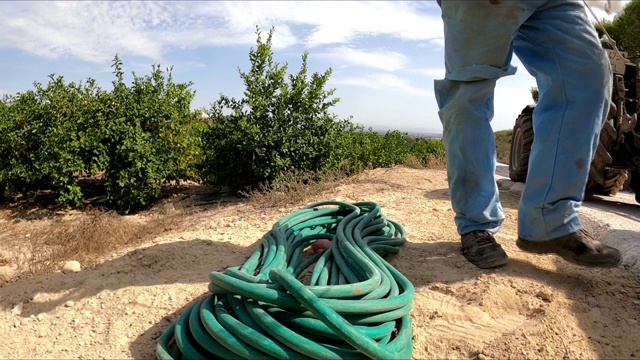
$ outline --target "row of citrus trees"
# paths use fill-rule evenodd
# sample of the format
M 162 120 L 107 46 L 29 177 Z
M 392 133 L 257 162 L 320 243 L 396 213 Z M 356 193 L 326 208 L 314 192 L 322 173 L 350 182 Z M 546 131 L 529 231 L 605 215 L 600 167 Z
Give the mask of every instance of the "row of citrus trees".
M 205 111 L 191 111 L 191 104 L 194 94 L 191 83 L 174 83 L 170 69 L 163 71 L 156 65 L 148 76 L 135 76 L 131 84 L 124 83 L 122 63 L 116 55 L 112 66 L 115 77 L 112 90 L 106 91 L 98 87 L 93 79 L 77 84 L 52 75 L 46 85 L 35 83 L 35 89 L 5 97 L 0 103 L 0 195 L 5 196 L 21 193 L 28 196 L 42 190 L 54 190 L 59 203 L 72 207 L 82 206 L 87 196 L 83 191 L 88 180 L 100 181 L 106 191 L 106 203 L 121 212 L 128 213 L 141 209 L 160 197 L 165 184 L 191 180 L 243 189 L 271 183 L 284 174 L 298 172 L 321 174 L 329 169 L 340 169 L 353 174 L 368 168 L 385 167 L 403 163 L 410 154 L 422 161 L 444 154 L 442 142 L 434 140 L 415 139 L 398 132 L 389 132 L 384 135 L 356 126 L 348 120 L 338 119 L 329 111 L 338 101 L 325 86 L 332 72 L 307 74 L 307 53 L 297 74 L 287 74 L 287 65 L 274 62 L 272 48 L 272 29 L 264 42 L 258 29 L 256 47 L 250 50 L 251 69 L 239 73 L 246 87 L 243 99 L 229 98 L 223 95 Z

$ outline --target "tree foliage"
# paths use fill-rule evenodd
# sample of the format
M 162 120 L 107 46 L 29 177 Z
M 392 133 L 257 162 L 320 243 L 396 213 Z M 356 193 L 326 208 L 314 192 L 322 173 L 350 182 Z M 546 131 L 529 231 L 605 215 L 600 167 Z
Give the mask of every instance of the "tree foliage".
M 115 209 L 126 212 L 144 207 L 159 196 L 163 182 L 194 177 L 194 165 L 199 159 L 199 140 L 193 133 L 190 105 L 194 93 L 189 88 L 191 84 L 177 84 L 172 81 L 171 72 L 167 75 L 155 65 L 151 75 L 135 77 L 132 86 L 125 84 L 121 60 L 116 56 L 113 63 L 115 79 L 112 92 L 103 91 L 91 77 L 84 84 L 66 83 L 61 76 L 50 75 L 48 85 L 34 83 L 35 89 L 4 98 L 0 106 L 0 196 L 19 192 L 26 196 L 41 190 L 53 190 L 58 193 L 57 202 L 74 207 L 82 205 L 84 196 L 79 181 L 103 172 L 102 179 L 107 191 L 107 199 Z
M 597 25 L 600 34 L 603 34 L 602 28 L 606 29 L 607 33 L 611 36 L 616 43 L 619 49 L 628 53 L 632 60 L 640 61 L 640 0 L 631 0 L 620 13 L 616 15 L 612 21 L 606 21 Z
M 102 90 L 91 77 L 83 83 L 67 83 L 62 76 L 50 75 L 47 85 L 34 83 L 35 89 L 5 97 L 0 102 L 0 198 L 19 193 L 27 197 L 43 191 L 52 191 L 60 204 L 70 207 L 82 207 L 87 201 L 87 182 L 104 185 L 106 204 L 122 213 L 134 212 L 151 204 L 160 196 L 165 185 L 191 179 L 242 189 L 265 185 L 281 184 L 293 174 L 304 174 L 305 180 L 321 179 L 324 171 L 336 169 L 352 174 L 371 168 L 392 166 L 403 163 L 409 157 L 424 164 L 432 157 L 444 157 L 444 147 L 439 140 L 416 139 L 395 130 L 382 134 L 337 117 L 330 110 L 340 99 L 333 97 L 335 89 L 325 89 L 332 71 L 308 74 L 308 53 L 303 53 L 301 66 L 297 73 L 287 74 L 288 64 L 275 62 L 272 47 L 273 28 L 264 41 L 257 27 L 257 46 L 249 51 L 250 70 L 238 70 L 245 87 L 244 97 L 236 99 L 223 95 L 206 111 L 190 109 L 195 92 L 191 89 L 192 83 L 173 82 L 171 67 L 164 72 L 156 64 L 149 75 L 137 76 L 134 72 L 131 84 L 125 82 L 122 62 L 116 55 L 112 64 L 114 78 L 112 91 Z
M 238 70 L 246 89 L 242 99 L 236 99 L 221 95 L 210 110 L 211 124 L 204 134 L 205 152 L 204 178 L 211 182 L 237 187 L 252 187 L 273 181 L 283 174 L 290 172 L 318 172 L 336 164 L 335 145 L 346 122 L 338 120 L 328 111 L 340 100 L 332 97 L 335 89 L 324 89 L 331 74 L 331 69 L 321 73 L 314 73 L 309 76 L 307 67 L 308 53 L 302 54 L 302 64 L 298 73 L 287 75 L 288 63 L 281 64 L 274 61 L 272 46 L 273 28 L 269 31 L 266 40 L 262 42 L 261 31 L 257 28 L 257 45 L 249 52 L 250 68 L 247 72 Z
M 34 83 L 35 90 L 31 90 L 3 99 L 0 114 L 0 190 L 3 194 L 15 192 L 27 193 L 46 188 L 52 188 L 59 192 L 58 202 L 76 206 L 82 204 L 82 195 L 78 182 L 78 177 L 93 176 L 107 165 L 107 154 L 101 140 L 102 136 L 100 124 L 104 122 L 100 99 L 104 93 L 90 77 L 85 84 L 66 83 L 61 76 L 50 75 L 48 85 Z
M 412 138 L 408 134 L 397 131 L 389 131 L 384 134 L 349 123 L 349 127 L 342 132 L 340 140 L 336 145 L 341 161 L 339 167 L 350 174 L 355 174 L 367 169 L 393 166 L 404 163 L 410 155 L 424 165 L 433 157 L 444 158 L 444 146 L 441 141 L 421 138 Z
M 530 92 L 532 96 L 533 101 L 537 104 L 538 103 L 539 93 L 539 89 L 536 87 L 531 87 L 530 90 Z
M 116 57 L 113 63 L 114 73 L 116 78 L 113 82 L 113 91 L 104 96 L 109 121 L 104 128 L 108 154 L 110 160 L 104 175 L 109 200 L 117 208 L 126 212 L 146 206 L 161 195 L 163 182 L 185 179 L 192 175 L 193 159 L 197 143 L 191 135 L 192 116 L 190 107 L 194 92 L 190 89 L 192 83 L 173 83 L 171 69 L 165 74 L 157 64 L 153 66 L 151 75 L 139 77 L 134 73 L 134 80 L 130 87 L 126 85 L 123 79 L 122 62 Z

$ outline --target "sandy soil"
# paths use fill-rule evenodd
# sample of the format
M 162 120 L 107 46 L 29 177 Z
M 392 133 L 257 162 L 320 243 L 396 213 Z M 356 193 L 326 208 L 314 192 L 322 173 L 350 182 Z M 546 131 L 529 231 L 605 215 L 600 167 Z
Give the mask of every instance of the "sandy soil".
M 304 201 L 334 199 L 351 202 L 365 200 L 380 203 L 385 216 L 401 223 L 407 229 L 408 243 L 389 261 L 412 281 L 417 290 L 411 315 L 414 334 L 413 358 L 548 358 L 565 359 L 610 358 L 627 359 L 639 357 L 640 283 L 630 273 L 621 268 L 606 270 L 583 269 L 566 263 L 554 256 L 536 256 L 523 253 L 515 247 L 517 197 L 507 191 L 501 194 L 507 217 L 505 225 L 497 237 L 512 259 L 507 266 L 496 270 L 480 270 L 471 265 L 460 255 L 444 171 L 395 168 L 390 170 L 377 169 Z M 60 272 L 22 279 L 0 287 L 0 358 L 150 358 L 154 356 L 156 339 L 166 327 L 194 301 L 207 294 L 208 273 L 242 263 L 255 249 L 261 236 L 280 218 L 304 204 L 289 208 L 264 208 L 248 201 L 205 209 L 189 218 L 186 231 L 170 231 L 134 249 L 126 249 L 107 258 L 94 267 L 75 273 L 64 274 Z M 12 314 L 12 308 L 23 303 L 21 315 Z M 594 232 L 602 231 L 595 222 L 588 222 Z

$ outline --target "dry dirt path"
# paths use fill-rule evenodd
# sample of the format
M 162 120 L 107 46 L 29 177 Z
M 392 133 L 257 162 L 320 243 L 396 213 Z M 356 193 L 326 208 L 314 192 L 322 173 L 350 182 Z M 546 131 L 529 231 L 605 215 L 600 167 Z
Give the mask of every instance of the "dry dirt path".
M 334 199 L 351 202 L 367 200 L 379 203 L 385 216 L 401 223 L 407 229 L 408 243 L 389 261 L 412 281 L 417 290 L 411 315 L 414 334 L 413 356 L 417 359 L 438 358 L 563 358 L 567 359 L 639 357 L 640 284 L 626 268 L 586 270 L 564 262 L 554 256 L 534 256 L 519 251 L 515 245 L 517 196 L 509 191 L 500 192 L 506 212 L 506 224 L 497 236 L 510 256 L 510 264 L 497 270 L 480 270 L 469 264 L 460 254 L 444 171 L 400 168 L 372 170 L 288 208 L 266 208 L 247 201 L 204 210 L 190 217 L 185 230 L 168 232 L 134 249 L 125 249 L 109 257 L 94 267 L 70 274 L 55 273 L 18 280 L 0 287 L 0 358 L 153 358 L 157 336 L 192 302 L 207 293 L 209 272 L 240 264 L 255 250 L 259 239 L 278 219 L 307 202 Z M 639 232 L 605 226 L 596 221 L 587 221 L 589 228 L 600 234 L 613 230 L 625 231 L 637 238 Z M 10 311 L 21 302 L 23 306 L 20 316 Z
M 581 209 L 581 213 L 596 221 L 603 231 L 601 235 L 602 241 L 621 250 L 623 254 L 623 265 L 640 278 L 640 205 L 636 202 L 634 194 L 629 192 L 620 192 L 614 196 L 596 196 L 586 199 Z M 521 183 L 514 183 L 508 179 L 508 164 L 498 164 L 496 171 L 499 187 L 504 191 L 508 191 L 519 196 L 525 186 Z

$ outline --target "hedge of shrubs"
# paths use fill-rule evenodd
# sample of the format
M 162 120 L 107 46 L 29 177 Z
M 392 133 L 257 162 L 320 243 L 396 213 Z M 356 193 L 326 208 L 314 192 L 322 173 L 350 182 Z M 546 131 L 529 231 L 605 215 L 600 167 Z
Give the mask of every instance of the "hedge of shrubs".
M 251 49 L 249 55 L 251 66 L 248 72 L 239 71 L 246 88 L 243 99 L 235 99 L 222 95 L 206 110 L 191 110 L 193 96 L 192 83 L 174 83 L 170 68 L 164 71 L 156 64 L 149 75 L 135 76 L 131 84 L 124 83 L 123 63 L 116 55 L 113 61 L 114 84 L 109 92 L 101 89 L 91 77 L 80 83 L 67 83 L 62 76 L 50 75 L 47 85 L 34 83 L 35 89 L 5 97 L 0 103 L 0 196 L 20 194 L 30 196 L 43 190 L 54 191 L 59 203 L 71 207 L 80 207 L 87 202 L 83 184 L 88 180 L 102 184 L 106 193 L 106 204 L 122 213 L 130 213 L 145 207 L 160 197 L 165 184 L 188 180 L 246 189 L 274 182 L 284 174 L 295 172 L 318 173 L 337 168 L 354 174 L 368 168 L 387 167 L 403 163 L 409 155 L 423 162 L 434 156 L 443 157 L 444 149 L 441 141 L 415 138 L 395 130 L 382 134 L 353 124 L 350 119 L 338 119 L 330 110 L 340 100 L 333 97 L 334 89 L 325 89 L 332 71 L 309 74 L 307 68 L 307 53 L 302 54 L 302 66 L 296 74 L 289 74 L 287 64 L 274 63 L 272 47 L 273 28 L 264 41 L 258 28 L 256 47 Z

